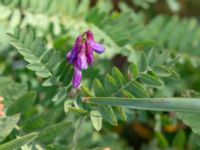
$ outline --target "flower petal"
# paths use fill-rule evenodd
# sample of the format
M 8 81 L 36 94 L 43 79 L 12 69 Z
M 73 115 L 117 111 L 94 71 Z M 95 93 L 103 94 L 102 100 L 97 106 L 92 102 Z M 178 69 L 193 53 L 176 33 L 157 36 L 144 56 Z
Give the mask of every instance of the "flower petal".
M 82 76 L 82 72 L 78 67 L 74 66 L 74 75 L 72 83 L 74 88 L 79 88 L 81 84 Z
M 69 63 L 73 64 L 77 56 L 79 49 L 76 45 L 72 50 L 70 54 L 69 61 Z
M 85 52 L 86 54 L 86 49 L 85 44 L 83 44 L 79 53 L 78 54 L 76 64 L 80 70 L 85 70 L 89 67 L 88 66 L 86 55 Z
M 86 54 L 87 62 L 91 67 L 93 65 L 94 59 L 93 49 L 92 48 L 89 40 L 86 40 Z
M 105 47 L 100 44 L 93 41 L 92 40 L 91 45 L 92 49 L 97 53 L 101 54 L 102 53 L 105 51 Z
M 94 37 L 93 33 L 89 30 L 86 32 L 87 39 L 90 40 L 94 41 Z
M 72 50 L 71 49 L 71 53 L 69 59 L 69 63 L 73 64 L 78 54 L 80 48 L 82 44 L 82 36 L 78 36 L 76 40 L 75 44 Z

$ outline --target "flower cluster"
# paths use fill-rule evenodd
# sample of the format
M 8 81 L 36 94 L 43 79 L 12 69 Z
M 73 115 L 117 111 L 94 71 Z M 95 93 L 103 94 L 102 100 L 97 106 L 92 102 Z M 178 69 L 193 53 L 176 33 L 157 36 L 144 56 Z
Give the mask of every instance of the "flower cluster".
M 69 63 L 73 64 L 74 68 L 74 75 L 72 83 L 74 88 L 79 88 L 81 84 L 82 76 L 82 70 L 85 70 L 89 67 L 87 66 L 92 66 L 94 62 L 94 56 L 93 52 L 95 52 L 99 54 L 103 53 L 105 50 L 105 48 L 100 44 L 96 42 L 95 42 L 93 34 L 90 30 L 88 30 L 82 35 L 78 36 L 74 45 L 72 49 L 68 54 L 67 52 L 67 59 L 69 62 Z
M 3 101 L 4 99 L 1 95 L 0 98 L 0 117 L 1 117 L 5 116 L 5 112 L 2 110 L 4 110 L 4 106 Z

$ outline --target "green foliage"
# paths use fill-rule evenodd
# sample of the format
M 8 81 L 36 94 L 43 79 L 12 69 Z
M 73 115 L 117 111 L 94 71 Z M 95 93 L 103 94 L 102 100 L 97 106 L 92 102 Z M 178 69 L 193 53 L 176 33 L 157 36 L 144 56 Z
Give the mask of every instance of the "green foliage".
M 132 0 L 134 4 L 141 7 L 145 9 L 149 8 L 149 5 L 152 3 L 154 3 L 158 0 Z
M 134 109 L 151 110 L 158 111 L 174 111 L 178 112 L 189 113 L 189 115 L 184 115 L 187 117 L 183 118 L 184 117 L 180 118 L 189 122 L 193 122 L 194 124 L 194 117 L 191 118 L 190 116 L 196 116 L 192 113 L 196 113 L 197 116 L 200 111 L 199 108 L 200 103 L 200 99 L 196 98 L 197 99 L 191 98 L 126 98 L 108 97 L 88 97 L 87 99 L 89 102 L 103 105 L 120 106 L 121 106 Z
M 184 123 L 191 127 L 194 133 L 200 134 L 199 123 L 200 125 L 199 118 L 199 114 L 191 113 L 177 113 L 177 116 L 182 120 L 183 120 Z
M 140 57 L 139 61 L 138 59 L 139 64 L 144 64 L 140 67 L 137 66 L 139 65 L 133 64 L 130 66 L 127 74 L 123 75 L 120 70 L 115 67 L 112 70 L 112 75 L 108 74 L 105 76 L 104 85 L 100 80 L 96 79 L 95 79 L 93 84 L 92 89 L 94 93 L 94 96 L 101 97 L 105 97 L 105 99 L 109 98 L 110 97 L 129 97 L 144 98 L 149 97 L 151 96 L 149 90 L 152 88 L 160 88 L 162 85 L 162 78 L 163 74 L 162 73 L 160 77 L 160 71 L 159 71 L 153 68 L 155 68 L 165 66 L 164 68 L 169 71 L 169 76 L 173 76 L 173 75 L 170 70 L 171 66 L 166 65 L 168 56 L 166 52 L 164 52 L 158 53 L 156 50 L 152 49 L 151 50 L 148 54 L 148 60 L 144 53 L 141 53 Z M 103 118 L 111 124 L 113 125 L 117 125 L 117 119 L 120 120 L 126 120 L 126 115 L 124 109 L 125 108 L 120 107 L 120 104 L 117 106 L 112 107 L 108 106 L 98 107 L 97 109 L 99 114 L 100 113 L 103 117 Z M 85 96 L 91 96 L 91 94 L 88 95 L 88 92 L 85 92 Z M 95 130 L 97 127 L 97 125 L 93 123 Z M 156 106 L 152 107 L 156 109 Z M 162 106 L 158 106 L 157 108 L 161 107 Z M 85 91 L 84 89 L 83 92 Z M 87 97 L 86 100 L 87 102 Z M 133 106 L 134 108 L 134 103 Z
M 17 99 L 23 94 L 27 91 L 27 86 L 25 85 L 19 84 L 15 82 L 11 79 L 4 77 L 0 77 L 0 90 L 1 96 L 3 96 L 5 100 L 5 104 L 9 106 L 12 102 L 13 101 Z M 11 93 L 13 94 L 10 94 Z
M 159 15 L 161 16 L 157 16 L 150 21 L 147 25 L 147 31 L 148 29 L 150 35 L 157 41 L 158 41 L 158 44 L 163 45 L 172 50 L 179 53 L 184 53 L 188 55 L 195 56 L 193 57 L 199 56 L 199 49 L 200 43 L 198 42 L 200 29 L 198 25 L 197 21 L 195 18 L 187 19 L 182 19 L 176 16 L 171 17 L 171 18 L 164 16 Z
M 173 140 L 173 145 L 172 143 L 173 147 L 175 147 L 179 149 L 183 149 L 185 144 L 186 139 L 186 135 L 184 131 L 179 131 L 176 135 L 174 139 Z
M 56 73 L 52 72 L 54 68 L 58 67 L 61 62 L 60 57 L 60 55 L 58 51 L 52 49 L 48 50 L 45 47 L 43 42 L 41 38 L 35 38 L 34 35 L 33 31 L 28 31 L 25 29 L 21 31 L 17 30 L 16 31 L 15 35 L 13 35 L 9 34 L 11 44 L 16 47 L 20 54 L 23 55 L 25 60 L 29 63 L 27 66 L 28 69 L 35 71 L 37 75 L 46 78 L 51 76 Z
M 37 137 L 38 133 L 32 133 L 27 135 L 26 135 L 18 138 L 9 142 L 5 144 L 0 145 L 0 150 L 11 150 L 19 148 L 24 145 L 32 141 Z
M 127 143 L 142 145 L 134 149 L 163 149 L 174 148 L 196 150 L 193 144 L 198 142 L 196 137 L 188 137 L 190 131 L 179 130 L 177 127 L 182 127 L 172 113 L 158 113 L 153 111 L 170 111 L 177 112 L 177 116 L 196 133 L 200 135 L 199 126 L 199 98 L 192 98 L 192 94 L 185 98 L 178 98 L 186 88 L 193 88 L 199 91 L 199 72 L 197 68 L 199 64 L 199 25 L 196 18 L 181 18 L 171 12 L 166 12 L 172 16 L 157 15 L 158 11 L 163 13 L 169 9 L 174 12 L 183 11 L 188 6 L 185 2 L 180 2 L 173 0 L 160 1 L 154 0 L 144 0 L 120 1 L 114 4 L 109 0 L 98 0 L 94 3 L 89 0 L 47 0 L 43 1 L 29 0 L 0 0 L 0 7 L 0 93 L 4 98 L 5 108 L 0 108 L 6 113 L 5 117 L 0 118 L 0 139 L 1 143 L 0 149 L 19 149 L 26 150 L 41 149 L 58 150 L 71 149 L 130 149 Z M 95 57 L 95 62 L 91 69 L 83 71 L 83 81 L 80 89 L 73 89 L 70 83 L 73 75 L 73 69 L 71 64 L 66 63 L 65 55 L 71 48 L 76 37 L 90 28 L 94 33 L 95 39 L 106 47 L 105 53 Z M 166 124 L 176 126 L 177 133 L 168 132 L 165 128 Z M 160 120 L 154 118 L 155 114 L 160 116 Z M 147 143 L 139 140 L 141 135 Z M 155 125 L 159 129 L 154 132 Z M 110 67 L 114 64 L 119 67 Z M 94 129 L 102 132 L 93 132 Z M 8 40 L 13 47 L 8 45 Z M 130 141 L 124 141 L 128 137 Z M 183 3 L 184 9 L 180 8 Z M 152 110 L 146 112 L 141 110 Z M 184 11 L 179 13 L 184 15 Z M 180 73 L 180 77 L 176 71 Z
M 23 95 L 15 101 L 8 107 L 7 114 L 9 115 L 13 115 L 17 113 L 22 113 L 27 111 L 32 107 L 34 102 L 36 98 L 36 92 L 32 91 L 33 92 L 27 92 L 27 93 Z
M 70 122 L 66 121 L 65 122 L 61 122 L 48 127 L 44 129 L 40 132 L 38 138 L 37 136 L 37 140 L 38 140 L 45 143 L 50 142 L 56 137 L 63 133 L 70 124 Z
M 1 128 L 0 137 L 0 142 L 6 138 L 11 132 L 13 129 L 17 124 L 20 118 L 20 116 L 18 115 L 14 115 L 14 116 L 3 118 L 0 119 L 0 130 Z
M 60 56 L 60 52 L 54 49 L 47 49 L 44 44 L 44 42 L 42 38 L 34 37 L 34 31 L 30 29 L 25 29 L 21 30 L 16 30 L 15 35 L 9 34 L 10 39 L 10 43 L 17 48 L 18 51 L 24 58 L 28 63 L 27 68 L 31 70 L 36 72 L 36 76 L 37 75 L 44 78 L 49 78 L 44 81 L 43 86 L 51 86 L 55 85 L 60 86 L 66 86 L 70 83 L 72 76 L 73 71 L 70 65 L 66 64 L 66 61 Z
M 102 117 L 100 113 L 101 112 L 95 111 L 91 111 L 90 114 L 91 121 L 93 125 L 93 126 L 97 131 L 101 130 L 102 126 Z

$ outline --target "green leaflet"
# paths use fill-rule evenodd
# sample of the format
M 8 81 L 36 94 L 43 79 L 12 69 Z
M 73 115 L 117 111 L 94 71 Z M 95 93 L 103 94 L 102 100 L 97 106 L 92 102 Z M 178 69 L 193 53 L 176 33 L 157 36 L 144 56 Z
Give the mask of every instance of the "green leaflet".
M 137 79 L 139 75 L 139 69 L 137 65 L 135 64 L 131 64 L 129 67 L 129 71 L 133 78 L 133 79 Z
M 27 68 L 31 70 L 36 72 L 37 75 L 42 77 L 45 78 L 52 76 L 54 74 L 53 69 L 54 68 L 60 64 L 61 62 L 60 54 L 56 50 L 52 49 L 49 50 L 45 48 L 43 40 L 40 38 L 38 38 L 34 37 L 34 34 L 32 30 L 24 29 L 22 30 L 17 30 L 14 35 L 10 34 L 8 34 L 9 38 L 10 38 L 10 42 L 13 46 L 17 48 L 18 51 L 24 58 L 29 64 L 28 63 Z
M 0 80 L 0 90 L 1 96 L 3 96 L 5 100 L 5 102 L 4 100 L 6 106 L 9 106 L 12 102 L 13 101 L 17 99 L 22 95 L 26 93 L 27 89 L 27 86 L 26 85 L 22 85 L 13 81 L 14 80 L 8 79 L 10 78 L 1 77 Z M 13 94 L 10 94 L 11 93 Z
M 23 95 L 12 103 L 8 108 L 7 113 L 8 115 L 12 115 L 18 113 L 23 113 L 27 111 L 31 108 L 34 103 L 36 99 L 36 92 L 34 91 L 30 91 Z
M 116 126 L 117 124 L 117 119 L 111 106 L 107 105 L 109 106 L 103 106 L 99 108 L 99 111 L 107 122 L 108 122 L 112 125 Z
M 155 133 L 156 137 L 157 141 L 158 139 L 158 143 L 161 148 L 165 148 L 169 147 L 169 144 L 167 140 L 163 134 L 159 132 L 157 132 Z
M 95 79 L 93 85 L 93 89 L 96 96 L 105 96 L 106 94 L 106 92 L 101 82 L 97 79 Z
M 147 59 L 148 64 L 149 66 L 153 66 L 155 62 L 156 56 L 156 52 L 154 48 L 152 48 L 148 54 Z
M 76 113 L 80 114 L 84 116 L 89 113 L 85 110 L 80 108 L 73 107 L 72 105 L 72 101 L 74 100 L 68 100 L 66 101 L 65 101 L 64 105 L 64 109 L 65 113 L 69 113 L 67 112 L 72 111 L 75 113 Z
M 186 141 L 186 133 L 185 132 L 181 130 L 181 131 L 178 132 L 175 136 L 172 143 L 173 147 L 180 149 L 184 149 Z
M 29 143 L 35 139 L 38 135 L 38 133 L 30 133 L 30 134 L 20 137 L 7 143 L 0 145 L 0 150 L 10 150 L 17 149 L 26 144 Z
M 102 127 L 102 116 L 100 112 L 95 110 L 93 111 L 91 111 L 90 114 L 90 118 L 93 126 L 95 130 L 100 131 Z
M 15 126 L 18 122 L 20 118 L 19 114 L 9 117 L 3 118 L 0 119 L 0 130 L 1 128 L 0 137 L 0 141 L 3 141 L 11 132 Z
M 153 68 L 153 69 L 156 73 L 158 76 L 163 77 L 169 77 L 171 74 L 170 70 L 166 67 L 162 66 L 156 66 L 154 67 Z
M 200 134 L 200 127 L 199 129 L 200 122 L 200 118 L 199 113 L 177 113 L 178 118 L 182 120 L 186 125 L 190 126 L 193 132 L 199 134 Z M 195 108 L 191 108 L 191 110 L 193 109 Z M 200 100 L 199 101 L 200 103 Z M 192 101 L 191 102 L 192 104 Z M 194 104 L 195 106 L 195 103 Z
M 105 78 L 105 89 L 106 89 L 108 93 L 114 93 L 115 92 L 117 88 L 117 84 L 114 79 L 111 75 L 107 74 Z
M 143 51 L 140 55 L 140 58 L 138 63 L 139 69 L 142 73 L 143 72 L 146 71 L 148 63 L 147 65 L 147 59 L 144 52 Z
M 67 97 L 67 93 L 65 88 L 59 88 L 57 93 L 56 93 L 52 99 L 53 102 L 57 102 L 58 103 L 66 99 Z
M 125 79 L 123 75 L 119 69 L 115 67 L 113 67 L 112 72 L 112 76 L 116 81 L 117 86 L 119 87 L 124 85 L 125 83 Z
M 148 92 L 142 84 L 136 81 L 132 81 L 131 83 L 127 88 L 127 90 L 131 92 L 135 97 L 140 97 L 138 98 L 143 97 L 149 97 L 149 96 Z
M 141 76 L 139 78 L 140 81 L 145 84 L 152 87 L 158 87 L 162 86 L 162 82 L 157 78 L 154 76 L 147 74 L 141 74 Z

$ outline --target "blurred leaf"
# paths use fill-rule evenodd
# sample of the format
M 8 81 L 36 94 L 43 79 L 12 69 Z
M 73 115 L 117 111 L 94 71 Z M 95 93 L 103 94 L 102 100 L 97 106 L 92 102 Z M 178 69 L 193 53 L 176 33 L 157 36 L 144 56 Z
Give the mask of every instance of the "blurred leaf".
M 53 102 L 60 102 L 66 99 L 67 97 L 67 93 L 65 89 L 63 88 L 59 88 L 57 93 L 56 93 L 52 99 Z
M 200 134 L 200 127 L 199 129 L 200 122 L 200 118 L 199 114 L 193 113 L 177 113 L 178 118 L 182 120 L 186 125 L 190 126 L 193 132 L 199 134 Z M 197 103 L 194 103 L 194 105 L 197 105 Z M 190 108 L 193 109 L 195 108 Z
M 141 74 L 140 78 L 139 79 L 140 81 L 149 86 L 154 87 L 158 87 L 162 86 L 162 82 L 157 78 L 148 74 Z
M 99 80 L 97 79 L 95 79 L 93 85 L 93 89 L 95 93 L 96 96 L 102 96 L 106 95 L 106 92 L 103 86 Z
M 165 149 L 169 147 L 169 144 L 167 140 L 162 133 L 158 132 L 156 132 L 156 137 L 158 141 L 158 144 L 160 147 Z
M 99 112 L 102 114 L 103 118 L 111 124 L 115 126 L 117 125 L 117 119 L 111 106 L 103 106 L 99 108 Z
M 41 142 L 47 143 L 51 141 L 57 137 L 58 136 L 62 134 L 71 123 L 67 121 L 63 122 L 61 122 L 48 127 L 47 127 L 40 132 L 37 138 L 37 140 L 39 140 Z
M 112 75 L 115 80 L 116 80 L 116 85 L 117 83 L 118 87 L 123 86 L 125 82 L 125 78 L 124 77 L 118 68 L 114 67 L 112 69 Z
M 147 60 L 144 52 L 143 51 L 140 55 L 139 64 L 138 62 L 139 70 L 142 72 L 146 71 L 147 67 Z
M 105 78 L 105 87 L 109 94 L 110 93 L 114 93 L 115 92 L 117 88 L 117 84 L 111 75 L 107 74 Z
M 139 69 L 137 65 L 133 64 L 132 63 L 129 67 L 129 70 L 132 75 L 134 79 L 138 79 L 137 78 L 139 75 Z
M 152 48 L 148 54 L 147 59 L 148 64 L 149 66 L 153 66 L 156 58 L 156 53 L 154 48 Z
M 91 111 L 90 114 L 90 118 L 93 126 L 95 130 L 100 131 L 102 127 L 102 116 L 100 112 L 98 111 Z
M 0 145 L 0 150 L 10 150 L 17 149 L 26 144 L 29 143 L 35 139 L 38 135 L 38 133 L 30 133 L 30 134 L 20 137 L 7 143 Z
M 123 121 L 127 121 L 126 112 L 125 114 L 124 108 L 120 107 L 112 107 L 113 110 L 115 114 L 118 119 Z
M 173 140 L 172 145 L 174 148 L 183 149 L 184 149 L 186 140 L 186 135 L 184 131 L 179 131 L 175 136 Z
M 155 66 L 153 69 L 156 73 L 158 76 L 163 77 L 169 77 L 171 74 L 170 70 L 163 66 Z
M 134 96 L 139 97 L 149 97 L 149 95 L 147 91 L 142 84 L 136 81 L 132 81 L 132 82 L 128 88 L 131 92 L 131 94 L 132 92 Z
M 0 142 L 4 140 L 11 132 L 13 129 L 17 124 L 20 118 L 20 115 L 14 115 L 14 116 L 3 118 L 0 119 L 0 130 L 1 128 L 0 137 Z
M 26 90 L 27 92 L 27 87 L 26 85 L 22 85 L 17 83 L 10 79 L 5 77 L 1 77 L 0 80 L 0 93 L 1 93 L 0 95 L 4 97 L 5 100 L 4 101 L 7 107 L 8 106 L 13 102 L 11 101 L 13 101 L 17 99 L 24 94 L 25 94 Z M 13 94 L 10 94 L 11 93 Z
M 27 111 L 31 108 L 34 103 L 36 99 L 36 95 L 37 96 L 35 91 L 30 91 L 23 95 L 11 104 L 8 109 L 7 112 L 8 115 L 12 115 L 18 113 L 23 113 Z
M 75 132 L 73 136 L 72 146 L 73 148 L 71 149 L 76 149 L 79 137 L 80 137 L 81 132 L 83 129 L 85 122 L 85 121 L 87 117 L 88 116 L 84 116 L 80 118 L 75 130 Z
M 176 0 L 167 0 L 167 3 L 170 9 L 174 12 L 178 12 L 179 11 L 181 7 L 179 2 Z
M 185 118 L 181 118 L 186 121 L 192 125 L 194 122 L 196 118 L 195 118 L 200 112 L 200 108 L 199 110 L 200 104 L 200 99 L 196 98 L 130 98 L 110 97 L 87 97 L 88 102 L 91 102 L 97 104 L 103 105 L 120 106 L 135 109 L 147 110 L 162 111 L 167 111 L 184 112 L 192 113 L 190 114 L 185 116 Z M 193 115 L 194 115 L 195 117 L 188 118 Z M 198 130 L 196 127 L 193 129 Z M 198 113 L 195 115 L 194 114 L 194 113 Z

